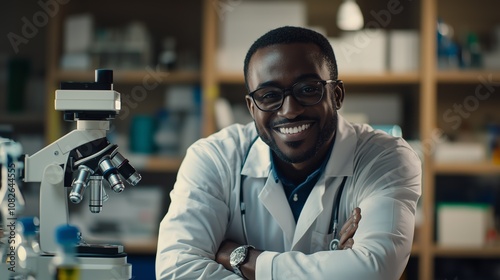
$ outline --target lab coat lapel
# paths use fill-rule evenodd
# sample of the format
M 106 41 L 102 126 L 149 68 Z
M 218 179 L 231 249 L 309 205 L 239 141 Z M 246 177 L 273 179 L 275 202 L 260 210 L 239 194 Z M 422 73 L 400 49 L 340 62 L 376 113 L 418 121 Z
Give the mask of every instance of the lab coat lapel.
M 287 242 L 287 244 L 291 244 L 294 235 L 295 227 L 295 221 L 293 215 L 286 199 L 286 196 L 281 185 L 274 180 L 273 176 L 269 176 L 264 188 L 259 195 L 259 199 L 264 206 L 279 225 L 283 232 Z
M 308 197 L 303 209 L 299 217 L 295 231 L 292 244 L 292 248 L 294 248 L 318 217 L 323 211 L 323 205 L 322 198 L 325 192 L 324 176 L 322 176 L 318 183 L 312 190 Z
M 289 247 L 292 241 L 296 224 L 293 215 L 286 199 L 286 196 L 280 183 L 275 181 L 270 170 L 271 166 L 269 145 L 265 144 L 260 138 L 255 141 L 253 146 L 251 147 L 244 165 L 242 169 L 241 174 L 245 176 L 257 178 L 267 178 L 265 185 L 259 195 L 259 202 L 263 205 L 278 224 L 282 230 L 286 239 L 287 247 Z

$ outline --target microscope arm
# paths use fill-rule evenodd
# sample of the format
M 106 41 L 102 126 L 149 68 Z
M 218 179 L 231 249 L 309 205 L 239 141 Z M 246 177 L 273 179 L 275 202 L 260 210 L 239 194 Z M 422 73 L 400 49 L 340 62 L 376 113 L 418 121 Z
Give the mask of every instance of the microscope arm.
M 41 182 L 40 189 L 40 250 L 46 253 L 55 253 L 57 248 L 54 236 L 56 227 L 69 222 L 67 190 L 64 186 L 64 176 L 67 165 L 70 152 L 76 148 L 86 144 L 91 145 L 92 141 L 106 137 L 106 132 L 109 128 L 109 121 L 83 121 L 78 123 L 77 129 L 70 132 L 43 149 L 31 156 L 25 158 L 25 182 Z M 90 145 L 89 149 L 94 148 Z
M 98 139 L 106 137 L 106 133 L 109 128 L 109 121 L 83 121 L 77 123 L 77 128 L 31 156 L 27 156 L 25 160 L 25 171 L 24 178 L 25 182 L 41 182 L 43 177 L 44 168 L 50 164 L 56 164 L 64 166 L 63 169 L 66 169 L 66 166 L 70 152 L 76 148 Z

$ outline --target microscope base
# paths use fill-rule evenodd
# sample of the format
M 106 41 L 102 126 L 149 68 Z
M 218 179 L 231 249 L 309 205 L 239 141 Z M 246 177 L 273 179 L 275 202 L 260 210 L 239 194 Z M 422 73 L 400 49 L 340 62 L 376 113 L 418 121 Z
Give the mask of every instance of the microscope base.
M 124 280 L 128 280 L 132 278 L 132 265 L 127 262 L 127 254 L 121 254 L 117 257 L 103 256 L 79 256 L 78 259 L 80 262 L 80 280 L 92 280 L 103 279 Z M 53 255 L 40 255 L 38 259 L 38 270 L 36 279 L 41 280 L 52 280 L 54 276 L 51 276 L 50 270 L 51 263 L 54 257 Z

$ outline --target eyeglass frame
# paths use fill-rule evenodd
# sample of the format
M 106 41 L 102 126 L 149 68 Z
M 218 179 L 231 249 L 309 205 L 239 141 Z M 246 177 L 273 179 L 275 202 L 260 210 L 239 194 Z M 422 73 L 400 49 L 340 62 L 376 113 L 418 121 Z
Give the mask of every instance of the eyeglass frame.
M 343 81 L 342 80 L 335 80 L 314 80 L 310 82 L 316 82 L 321 83 L 323 87 L 322 90 L 321 96 L 317 102 L 312 104 L 306 104 L 308 105 L 303 104 L 297 99 L 293 93 L 293 88 L 300 83 L 308 82 L 306 81 L 299 81 L 295 83 L 291 86 L 287 88 L 280 88 L 276 86 L 270 86 L 260 87 L 249 93 L 247 95 L 251 97 L 256 107 L 260 110 L 264 112 L 275 112 L 281 109 L 284 103 L 285 98 L 289 95 L 293 96 L 298 103 L 302 106 L 313 106 L 319 104 L 323 99 L 324 94 L 326 90 L 326 85 L 329 84 L 336 84 Z M 279 89 L 281 90 L 283 94 L 283 98 L 281 100 L 281 104 L 276 109 L 270 110 L 265 110 L 261 108 L 260 108 L 255 99 L 254 94 L 258 91 L 266 87 Z

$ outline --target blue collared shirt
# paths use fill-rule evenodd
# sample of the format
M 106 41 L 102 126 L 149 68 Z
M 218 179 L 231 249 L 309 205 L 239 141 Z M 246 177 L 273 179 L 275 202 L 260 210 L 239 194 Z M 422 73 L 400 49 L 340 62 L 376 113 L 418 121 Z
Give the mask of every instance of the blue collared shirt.
M 276 182 L 281 181 L 285 193 L 287 197 L 288 202 L 291 208 L 295 221 L 297 222 L 300 214 L 310 193 L 324 171 L 329 158 L 330 157 L 325 158 L 325 159 L 319 168 L 314 171 L 307 177 L 305 181 L 297 185 L 292 182 L 288 180 L 276 169 L 273 156 L 271 151 L 271 168 L 274 178 Z M 331 152 L 332 145 L 328 154 Z

